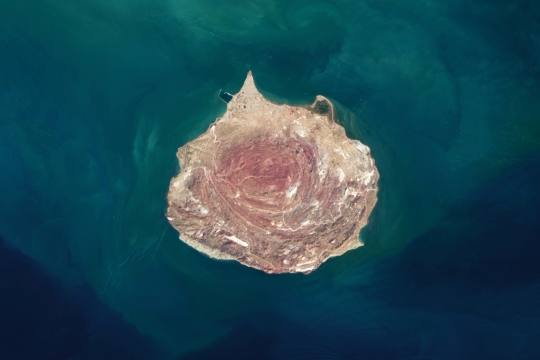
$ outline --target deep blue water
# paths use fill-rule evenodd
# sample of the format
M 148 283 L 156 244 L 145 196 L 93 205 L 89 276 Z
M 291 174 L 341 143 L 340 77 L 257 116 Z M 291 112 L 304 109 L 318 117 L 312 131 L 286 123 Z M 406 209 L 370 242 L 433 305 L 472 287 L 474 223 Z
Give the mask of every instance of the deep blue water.
M 244 0 L 106 0 L 0 0 L 0 341 L 0 359 L 536 359 L 540 358 L 540 109 L 540 3 L 533 1 L 446 1 Z M 310 104 L 318 93 L 333 99 L 348 134 L 370 146 L 381 175 L 379 200 L 361 237 L 366 246 L 330 260 L 310 275 L 267 275 L 232 262 L 213 261 L 182 243 L 164 217 L 169 180 L 178 170 L 175 149 L 202 133 L 226 109 L 219 92 L 236 93 L 250 68 L 260 91 L 274 102 Z

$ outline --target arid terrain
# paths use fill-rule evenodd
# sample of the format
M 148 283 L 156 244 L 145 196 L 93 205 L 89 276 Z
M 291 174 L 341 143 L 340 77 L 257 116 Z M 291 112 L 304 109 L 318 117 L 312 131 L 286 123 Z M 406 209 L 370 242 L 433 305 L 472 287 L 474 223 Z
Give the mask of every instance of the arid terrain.
M 242 88 L 227 105 L 226 113 L 212 124 L 204 134 L 180 148 L 177 154 L 180 164 L 180 173 L 171 181 L 168 197 L 167 218 L 173 227 L 178 230 L 182 241 L 213 258 L 236 260 L 248 266 L 270 273 L 309 273 L 330 257 L 340 255 L 363 244 L 358 239 L 359 230 L 365 225 L 376 201 L 378 173 L 368 147 L 358 141 L 347 138 L 343 127 L 334 121 L 332 103 L 319 95 L 313 105 L 307 108 L 273 104 L 262 97 L 256 88 L 250 72 Z

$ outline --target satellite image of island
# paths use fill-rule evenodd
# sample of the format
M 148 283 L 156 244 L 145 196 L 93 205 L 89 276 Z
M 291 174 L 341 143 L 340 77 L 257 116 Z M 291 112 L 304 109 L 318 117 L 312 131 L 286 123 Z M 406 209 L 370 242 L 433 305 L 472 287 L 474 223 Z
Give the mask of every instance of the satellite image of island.
M 540 24 L 540 1 L 533 0 L 0 0 L 0 360 L 527 360 L 540 360 Z
M 378 174 L 368 148 L 358 141 L 347 138 L 343 127 L 334 122 L 332 103 L 321 96 L 308 108 L 271 104 L 257 91 L 250 71 L 242 88 L 228 103 L 226 114 L 211 125 L 205 134 L 180 148 L 178 152 L 181 173 L 172 180 L 168 196 L 167 220 L 180 232 L 180 239 L 201 252 L 218 259 L 235 259 L 246 265 L 271 273 L 296 272 L 309 273 L 331 256 L 336 256 L 362 245 L 358 239 L 359 230 L 365 225 L 375 204 Z

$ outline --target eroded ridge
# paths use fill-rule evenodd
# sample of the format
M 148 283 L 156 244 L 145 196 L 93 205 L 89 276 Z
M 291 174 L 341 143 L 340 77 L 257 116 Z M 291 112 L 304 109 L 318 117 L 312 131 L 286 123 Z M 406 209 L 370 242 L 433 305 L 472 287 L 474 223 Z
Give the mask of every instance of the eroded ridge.
M 332 103 L 321 96 L 308 108 L 277 105 L 265 100 L 256 88 L 250 72 L 242 88 L 227 105 L 227 112 L 213 123 L 204 134 L 180 148 L 177 154 L 180 164 L 180 173 L 172 179 L 168 195 L 167 217 L 172 226 L 180 232 L 180 239 L 201 252 L 218 259 L 234 259 L 246 265 L 270 273 L 298 272 L 309 273 L 330 257 L 338 255 L 362 245 L 358 238 L 359 231 L 365 225 L 376 200 L 378 174 L 368 148 L 356 140 L 348 139 L 343 128 L 334 121 Z

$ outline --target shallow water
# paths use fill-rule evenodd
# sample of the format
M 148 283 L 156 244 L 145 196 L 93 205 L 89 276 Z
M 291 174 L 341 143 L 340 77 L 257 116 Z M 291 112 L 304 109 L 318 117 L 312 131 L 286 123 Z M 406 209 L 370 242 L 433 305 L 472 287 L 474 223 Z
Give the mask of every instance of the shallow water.
M 124 1 L 0 0 L 0 169 L 0 260 L 0 353 L 10 358 L 110 358 L 261 359 L 419 359 L 538 358 L 540 271 L 540 221 L 540 6 L 530 1 L 416 1 L 280 1 L 150 0 Z M 226 108 L 218 92 L 236 93 L 250 68 L 261 92 L 273 102 L 308 105 L 318 93 L 332 99 L 347 133 L 370 146 L 381 175 L 379 200 L 361 237 L 366 246 L 330 260 L 311 275 L 267 275 L 232 262 L 212 261 L 181 242 L 164 217 L 169 179 L 177 172 L 176 149 L 203 132 Z

